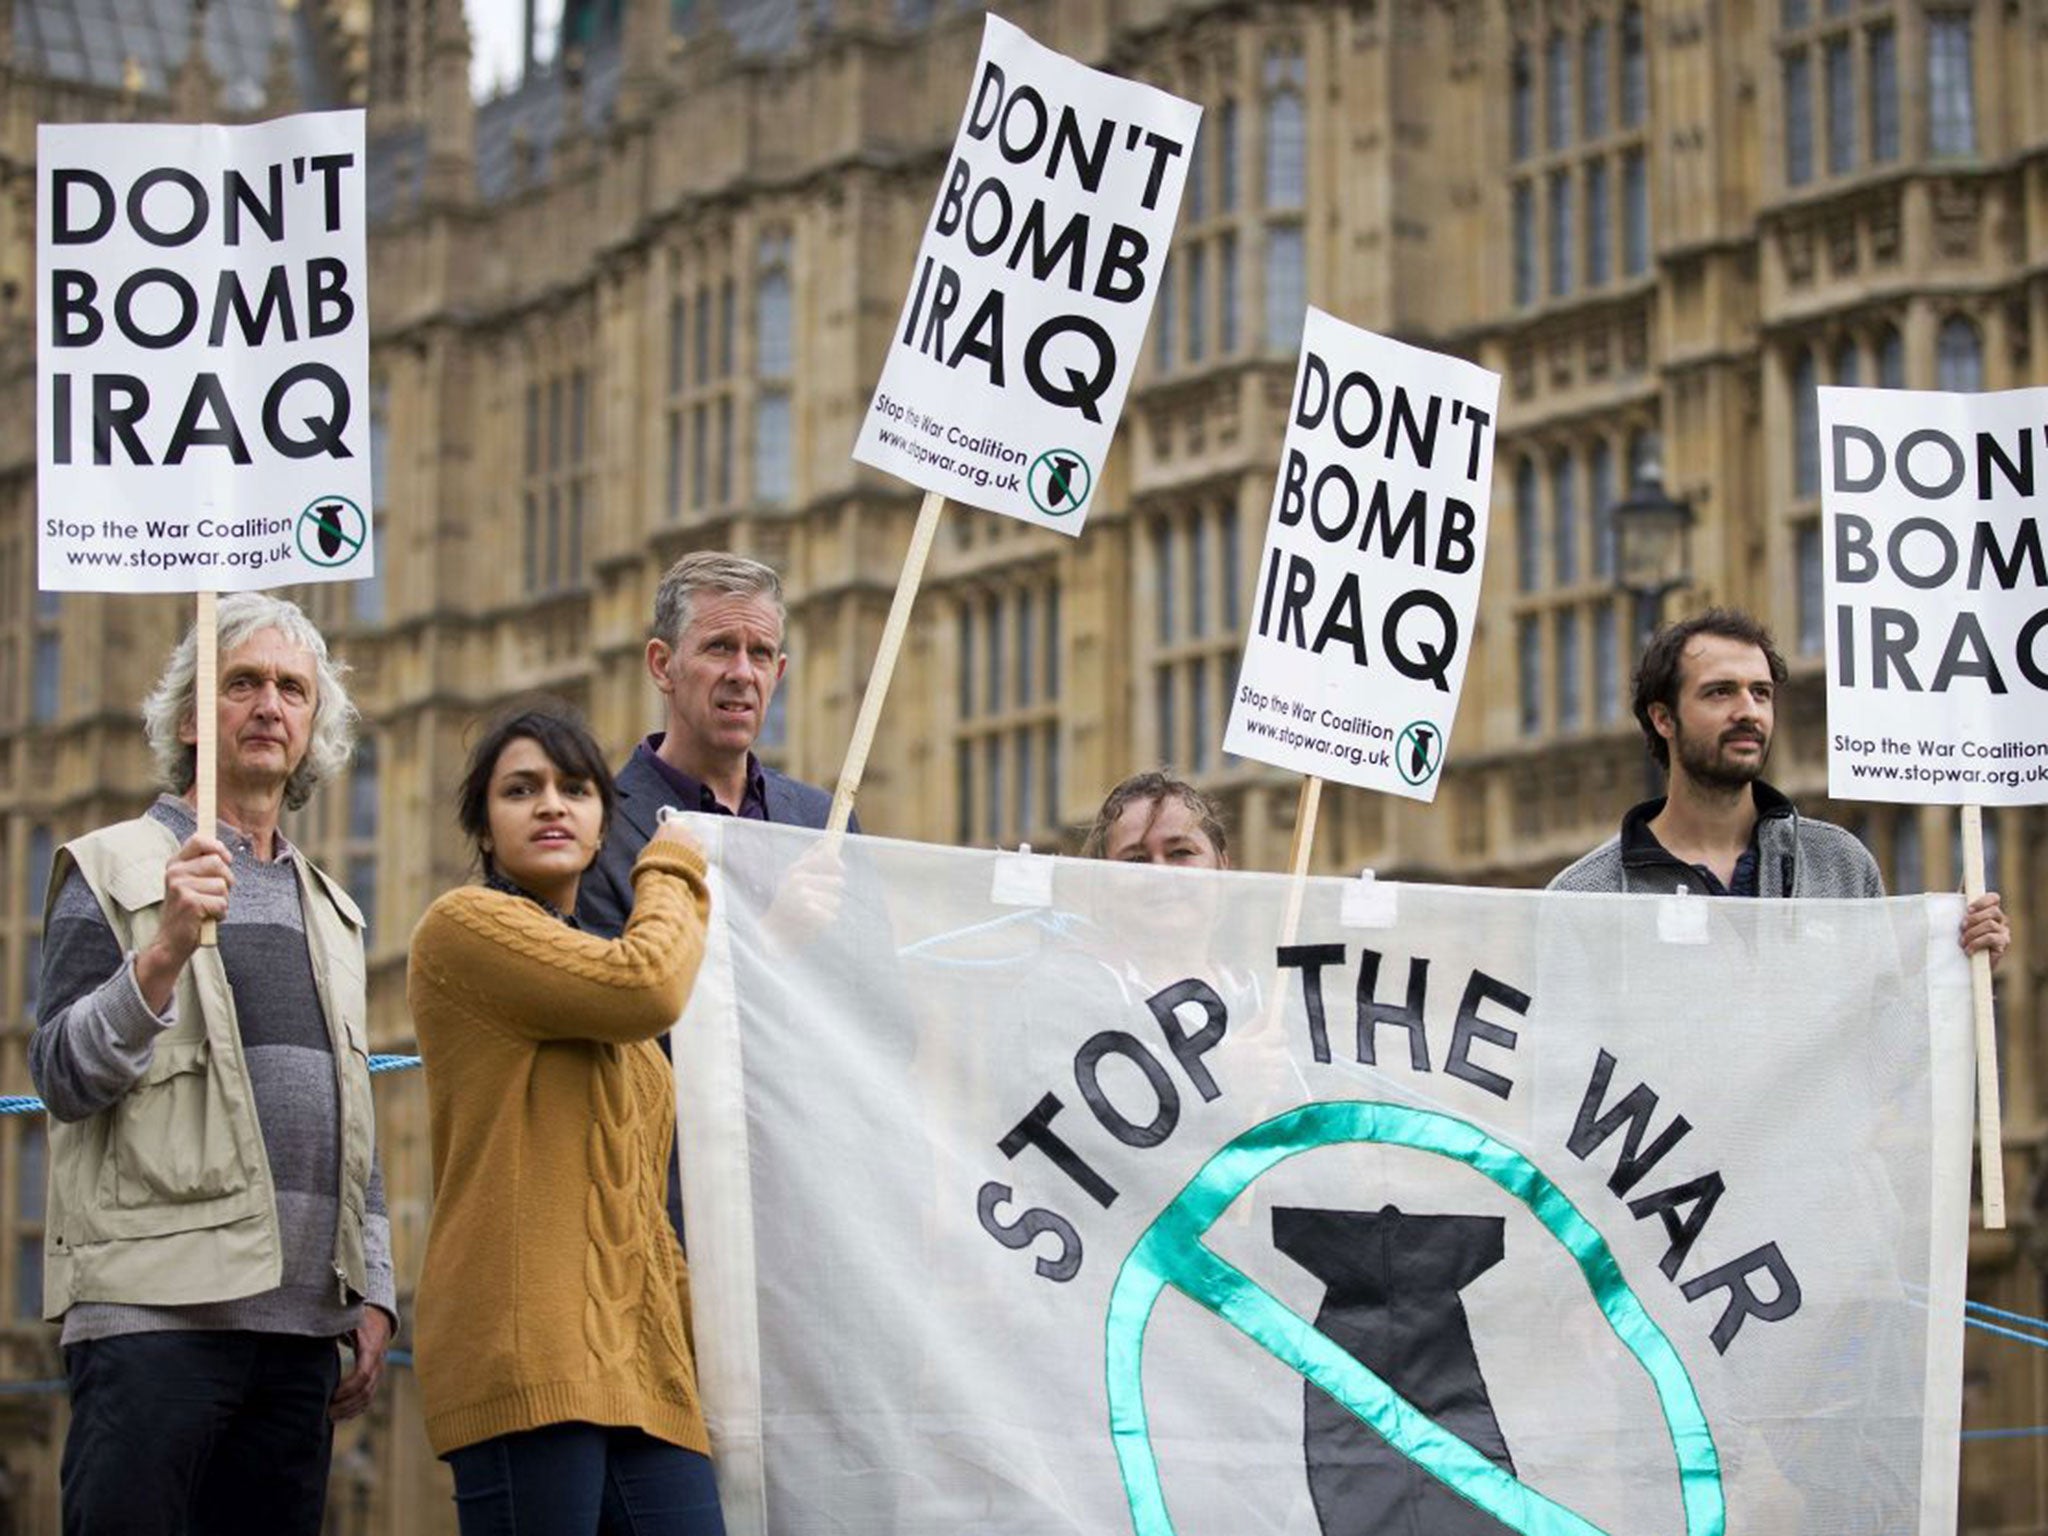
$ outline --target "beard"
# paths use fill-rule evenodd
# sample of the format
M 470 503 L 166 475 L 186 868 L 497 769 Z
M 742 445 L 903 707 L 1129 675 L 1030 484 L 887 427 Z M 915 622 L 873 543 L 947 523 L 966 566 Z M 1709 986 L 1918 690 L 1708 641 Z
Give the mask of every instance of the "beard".
M 1721 790 L 1739 790 L 1760 778 L 1768 759 L 1770 737 L 1736 732 L 1725 732 L 1711 740 L 1689 737 L 1681 731 L 1672 744 L 1676 763 L 1691 780 L 1703 787 Z M 1762 748 L 1754 757 L 1737 759 L 1727 757 L 1724 748 L 1734 740 L 1759 740 Z

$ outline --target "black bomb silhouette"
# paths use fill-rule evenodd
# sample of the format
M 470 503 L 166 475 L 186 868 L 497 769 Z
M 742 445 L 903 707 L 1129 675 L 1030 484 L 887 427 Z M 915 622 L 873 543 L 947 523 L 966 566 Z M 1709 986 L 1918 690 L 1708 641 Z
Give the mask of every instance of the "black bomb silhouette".
M 1511 1475 L 1515 1469 L 1490 1403 L 1459 1294 L 1462 1287 L 1500 1262 L 1504 1255 L 1504 1220 L 1498 1217 L 1406 1214 L 1390 1204 L 1377 1213 L 1277 1207 L 1273 1213 L 1275 1247 L 1323 1281 L 1327 1290 L 1314 1325 L 1422 1412 Z M 1505 1536 L 1507 1528 L 1403 1455 L 1313 1383 L 1305 1384 L 1304 1452 L 1311 1495 L 1324 1536 Z
M 337 557 L 341 552 L 344 542 L 339 527 L 339 519 L 343 509 L 339 503 L 320 503 L 316 509 L 318 529 L 317 542 L 322 554 L 330 558 Z
M 1425 727 L 1416 727 L 1412 732 L 1408 773 L 1410 777 L 1419 777 L 1429 770 L 1434 733 Z

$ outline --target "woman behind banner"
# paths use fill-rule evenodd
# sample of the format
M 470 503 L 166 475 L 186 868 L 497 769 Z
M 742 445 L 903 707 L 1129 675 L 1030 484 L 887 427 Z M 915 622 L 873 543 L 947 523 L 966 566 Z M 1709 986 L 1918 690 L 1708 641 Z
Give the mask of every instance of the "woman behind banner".
M 1256 981 L 1222 969 L 1213 954 L 1232 929 L 1218 881 L 1200 881 L 1135 884 L 1116 880 L 1106 889 L 1107 909 L 1095 915 L 1098 925 L 1082 942 L 1105 947 L 1097 957 L 1117 976 L 1136 1002 L 1151 990 L 1188 974 L 1203 976 L 1227 997 L 1247 987 L 1246 999 L 1256 995 Z M 1230 869 L 1226 831 L 1216 804 L 1188 782 L 1163 769 L 1134 773 L 1110 789 L 1083 843 L 1082 857 L 1180 870 L 1217 871 Z
M 634 864 L 635 910 L 618 941 L 584 935 L 572 920 L 579 880 L 601 847 L 613 805 L 613 782 L 595 740 L 567 708 L 542 704 L 512 710 L 487 727 L 472 752 L 458 798 L 458 820 L 475 847 L 484 880 L 442 895 L 413 934 L 408 988 L 428 1085 L 435 1201 L 417 1302 L 417 1364 L 430 1443 L 452 1466 L 463 1536 L 592 1536 L 651 1531 L 723 1536 L 693 1367 L 687 1272 L 665 1212 L 665 1172 L 674 1123 L 673 1075 L 657 1040 L 681 1011 L 702 954 L 708 898 L 702 853 L 677 825 L 663 824 Z
M 1113 787 L 1104 801 L 1084 842 L 1081 856 L 1172 867 L 1220 870 L 1229 868 L 1227 837 L 1220 812 L 1214 802 L 1191 784 L 1164 770 L 1149 770 L 1130 775 Z
M 1109 904 L 1092 928 L 1082 930 L 1076 941 L 1112 976 L 1129 1004 L 1141 1007 L 1163 987 L 1183 979 L 1201 980 L 1229 1013 L 1235 1048 L 1244 1053 L 1235 1092 L 1246 1105 L 1270 1096 L 1273 1111 L 1287 1106 L 1286 1092 L 1293 1077 L 1284 1036 L 1265 1013 L 1268 997 L 1259 972 L 1242 963 L 1248 951 L 1241 917 L 1229 910 L 1220 880 L 1171 880 L 1112 884 L 1105 893 Z M 1219 807 L 1209 796 L 1167 769 L 1154 769 L 1131 774 L 1109 790 L 1083 842 L 1082 857 L 1168 869 L 1211 872 L 1231 869 L 1227 830 Z

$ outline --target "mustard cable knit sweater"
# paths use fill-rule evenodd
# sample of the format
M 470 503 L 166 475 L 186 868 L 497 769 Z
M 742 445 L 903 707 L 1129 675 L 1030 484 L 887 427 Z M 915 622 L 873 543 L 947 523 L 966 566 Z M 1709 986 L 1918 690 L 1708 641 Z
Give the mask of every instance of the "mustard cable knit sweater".
M 437 1455 L 502 1434 L 568 1421 L 632 1427 L 691 1450 L 709 1450 L 690 1349 L 688 1275 L 665 1214 L 665 1170 L 674 1124 L 673 1072 L 655 1041 L 679 1015 L 702 957 L 708 897 L 701 856 L 673 844 L 649 844 L 635 866 L 636 908 L 622 938 L 611 942 L 571 929 L 530 901 L 476 886 L 452 890 L 433 903 L 413 935 L 408 986 L 429 1099 L 435 1201 L 415 1310 L 416 1359 L 429 1439 Z

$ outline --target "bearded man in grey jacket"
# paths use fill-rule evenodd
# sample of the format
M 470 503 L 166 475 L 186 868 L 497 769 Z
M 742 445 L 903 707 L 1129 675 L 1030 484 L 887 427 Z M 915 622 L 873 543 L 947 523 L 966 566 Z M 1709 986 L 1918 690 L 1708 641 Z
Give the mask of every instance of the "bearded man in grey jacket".
M 1553 891 L 1671 893 L 1676 890 L 1715 896 L 1882 897 L 1883 876 L 1867 848 L 1848 830 L 1801 814 L 1790 799 L 1762 779 L 1772 743 L 1777 697 L 1789 673 L 1766 628 L 1746 613 L 1717 607 L 1663 628 L 1648 645 L 1634 675 L 1633 708 L 1648 750 L 1668 774 L 1668 794 L 1628 810 L 1619 834 L 1563 870 L 1548 887 Z M 2010 945 L 2010 929 L 1998 893 L 1989 891 L 1969 905 L 1960 934 L 1965 952 L 1986 951 L 1997 965 Z

